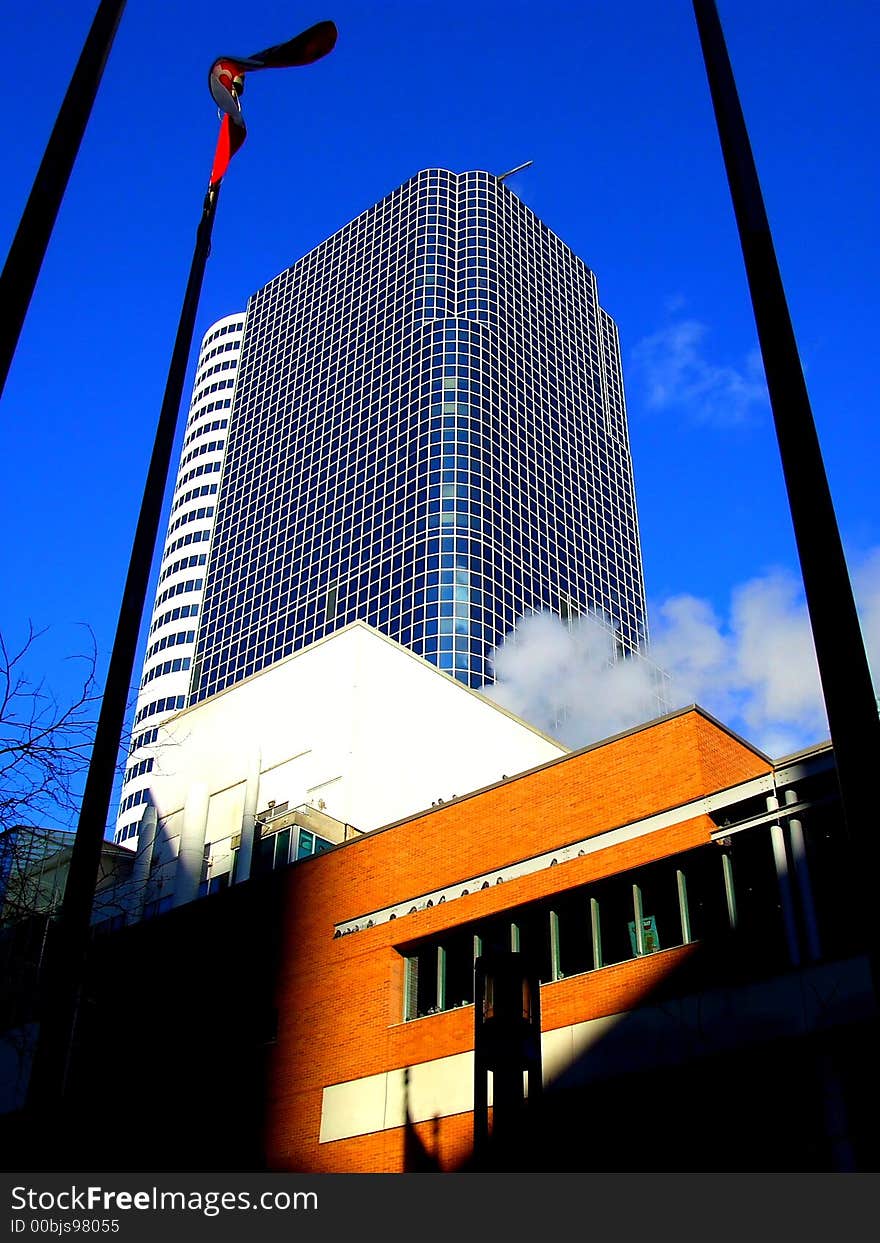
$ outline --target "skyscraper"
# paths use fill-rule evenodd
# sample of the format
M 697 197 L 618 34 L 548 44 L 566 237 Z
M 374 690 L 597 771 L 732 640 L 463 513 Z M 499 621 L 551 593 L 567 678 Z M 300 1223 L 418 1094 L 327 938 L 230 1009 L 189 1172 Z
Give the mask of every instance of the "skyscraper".
M 492 680 L 490 653 L 523 613 L 541 608 L 568 617 L 598 609 L 615 630 L 620 651 L 638 651 L 645 638 L 645 600 L 617 333 L 598 301 L 595 277 L 586 266 L 500 179 L 487 173 L 420 172 L 259 290 L 249 303 L 193 664 L 190 703 L 201 701 L 357 618 L 366 621 L 473 687 Z
M 209 328 L 202 341 L 174 491 L 132 727 L 132 737 L 125 769 L 114 838 L 119 843 L 135 838 L 144 803 L 148 802 L 151 776 L 156 760 L 156 742 L 160 723 L 185 706 L 191 677 L 191 665 L 207 566 L 208 547 L 213 526 L 245 316 L 241 313 L 222 318 Z
M 457 175 L 440 169 L 420 172 L 254 294 L 245 315 L 230 315 L 208 329 L 202 344 L 163 554 L 115 840 L 133 839 L 149 790 L 159 724 L 185 705 L 202 701 L 355 620 L 364 620 L 473 688 L 493 680 L 491 653 L 523 614 L 542 609 L 567 618 L 595 612 L 614 630 L 619 653 L 639 653 L 646 639 L 644 590 L 617 331 L 599 302 L 594 274 L 502 181 L 483 171 Z

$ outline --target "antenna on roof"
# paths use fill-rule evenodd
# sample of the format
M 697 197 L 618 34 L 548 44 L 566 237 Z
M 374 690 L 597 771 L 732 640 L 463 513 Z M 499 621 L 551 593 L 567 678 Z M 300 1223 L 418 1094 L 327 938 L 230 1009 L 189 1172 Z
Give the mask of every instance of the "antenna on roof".
M 501 182 L 514 174 L 523 170 L 531 166 L 535 162 L 530 160 L 510 170 L 496 179 Z

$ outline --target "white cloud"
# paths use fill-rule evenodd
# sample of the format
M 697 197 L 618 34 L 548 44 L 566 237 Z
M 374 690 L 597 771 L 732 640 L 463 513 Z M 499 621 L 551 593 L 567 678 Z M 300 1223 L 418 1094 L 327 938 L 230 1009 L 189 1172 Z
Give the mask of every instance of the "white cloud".
M 812 639 L 799 581 L 787 571 L 772 570 L 734 589 L 724 617 L 719 617 L 707 601 L 688 594 L 670 598 L 653 610 L 651 659 L 670 676 L 666 693 L 668 710 L 696 702 L 771 756 L 779 757 L 825 738 L 828 733 Z M 485 691 L 492 699 L 574 747 L 587 744 L 658 716 L 655 675 L 647 661 L 613 661 L 614 645 L 610 631 L 594 617 L 580 618 L 571 629 L 555 615 L 539 614 L 524 618 L 495 654 L 496 684 Z M 880 549 L 863 559 L 854 576 L 868 653 L 874 669 L 880 668 Z
M 880 549 L 875 549 L 862 558 L 855 568 L 853 574 L 853 588 L 858 604 L 864 640 L 875 678 L 875 687 L 880 683 Z
M 614 661 L 615 644 L 613 634 L 596 616 L 579 618 L 570 628 L 556 615 L 541 613 L 524 617 L 503 645 L 493 653 L 497 682 L 483 692 L 501 705 L 574 747 L 614 734 L 634 724 L 659 715 L 663 709 L 658 701 L 653 668 L 643 660 Z
M 760 354 L 756 349 L 748 355 L 741 367 L 717 364 L 706 357 L 705 342 L 708 330 L 705 324 L 693 319 L 683 319 L 670 324 L 656 333 L 644 338 L 633 348 L 628 374 L 643 390 L 647 406 L 659 410 L 676 409 L 701 422 L 723 426 L 742 422 L 768 401 Z
M 799 585 L 792 576 L 778 572 L 746 584 L 734 593 L 731 608 L 731 631 L 735 646 L 736 676 L 743 695 L 742 717 L 752 732 L 798 725 L 815 736 L 821 736 L 827 728 L 812 637 Z

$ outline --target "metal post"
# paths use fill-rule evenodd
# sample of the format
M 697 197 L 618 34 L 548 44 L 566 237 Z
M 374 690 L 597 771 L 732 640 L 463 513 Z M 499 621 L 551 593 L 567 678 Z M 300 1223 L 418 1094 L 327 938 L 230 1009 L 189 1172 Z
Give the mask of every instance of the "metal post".
M 643 956 L 646 950 L 643 921 L 643 908 L 641 890 L 637 884 L 633 884 L 632 887 L 636 956 Z
M 732 859 L 728 848 L 723 848 L 721 861 L 728 917 L 728 923 L 730 931 L 736 931 L 738 924 L 738 915 L 736 901 L 736 894 L 734 884 Z
M 92 904 L 136 651 L 160 519 L 181 398 L 220 188 L 219 183 L 210 186 L 205 198 L 143 495 L 71 859 L 64 899 L 47 966 L 45 1004 L 29 1090 L 29 1106 L 39 1114 L 58 1105 L 63 1100 L 74 1037 L 88 943 Z
M 538 973 L 517 951 L 498 951 L 479 957 L 475 964 L 474 1002 L 474 1153 L 479 1167 L 507 1168 L 512 1162 L 516 1167 L 523 1153 L 519 1150 L 525 1138 L 523 1126 L 529 1116 L 534 1118 L 542 1093 L 540 990 Z M 493 1119 L 491 1157 L 489 1151 L 488 1101 L 488 1076 L 492 1074 Z M 526 1096 L 524 1074 L 527 1078 L 528 1092 Z
M 770 826 L 770 834 L 780 899 L 780 907 L 782 915 L 789 960 L 792 965 L 799 966 L 801 960 L 791 883 L 786 846 L 786 835 L 781 823 L 775 823 Z M 778 811 L 779 805 L 778 797 L 774 794 L 766 797 L 768 812 Z
M 676 875 L 682 944 L 690 944 L 692 940 L 689 909 L 687 894 L 687 884 L 685 872 L 681 869 L 677 869 Z
M 0 389 L 2 393 L 56 219 L 97 93 L 105 66 L 125 5 L 125 0 L 102 0 L 87 37 L 59 112 L 0 278 L 0 304 L 3 308 L 5 327 L 0 335 Z
M 796 879 L 804 921 L 809 957 L 811 961 L 819 961 L 822 953 L 811 883 L 809 864 L 807 859 L 803 825 L 800 818 L 789 817 L 788 826 Z M 793 789 L 789 788 L 784 791 L 785 806 L 790 807 L 798 802 L 797 792 Z
M 312 63 L 332 50 L 338 37 L 335 23 L 325 20 L 295 38 L 237 62 L 224 59 L 213 64 L 210 80 L 212 96 L 218 88 L 225 112 L 203 207 L 144 491 L 72 854 L 62 909 L 47 970 L 41 981 L 40 1031 L 29 1087 L 29 1112 L 38 1134 L 54 1108 L 61 1120 L 88 951 L 91 910 L 137 644 L 155 548 L 182 392 L 222 178 L 234 153 L 239 149 L 246 136 L 237 97 L 246 68 L 279 68 Z M 223 85 L 223 73 L 230 77 L 231 85 Z
M 603 965 L 603 961 L 601 937 L 601 919 L 598 901 L 591 897 L 590 904 L 591 938 L 593 954 L 593 969 L 600 969 Z
M 744 259 L 763 360 L 837 768 L 844 822 L 859 855 L 853 870 L 855 883 L 878 872 L 878 825 L 873 791 L 874 770 L 880 756 L 880 720 L 835 514 L 752 152 L 714 0 L 694 0 L 694 8 Z M 875 931 L 866 929 L 875 987 L 880 993 L 880 972 Z

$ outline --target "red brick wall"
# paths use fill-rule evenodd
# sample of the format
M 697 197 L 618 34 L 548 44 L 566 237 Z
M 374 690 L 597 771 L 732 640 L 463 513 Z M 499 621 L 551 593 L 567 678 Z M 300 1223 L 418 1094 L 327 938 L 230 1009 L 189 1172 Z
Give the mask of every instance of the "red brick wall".
M 277 989 L 279 1032 L 271 1071 L 268 1146 L 273 1167 L 313 1171 L 393 1171 L 402 1169 L 403 1130 L 318 1144 L 323 1087 L 465 1051 L 473 1047 L 472 1008 L 402 1023 L 403 961 L 395 946 L 550 893 L 631 868 L 708 841 L 712 823 L 704 816 L 361 932 L 333 939 L 335 924 L 656 813 L 770 770 L 769 763 L 696 711 L 689 711 L 600 747 L 580 752 L 483 792 L 440 807 L 291 869 L 287 880 L 281 965 Z M 543 987 L 544 1031 L 627 1009 L 688 951 L 670 951 Z M 439 1120 L 438 1136 L 445 1165 L 454 1165 L 466 1152 L 473 1122 L 470 1114 Z M 417 1128 L 431 1148 L 433 1123 Z

